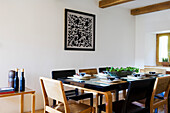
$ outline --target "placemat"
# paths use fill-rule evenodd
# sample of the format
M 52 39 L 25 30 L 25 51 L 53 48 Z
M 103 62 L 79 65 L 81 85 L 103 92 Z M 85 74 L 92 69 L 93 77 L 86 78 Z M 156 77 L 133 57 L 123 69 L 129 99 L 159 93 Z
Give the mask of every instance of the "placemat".
M 101 83 L 108 84 L 112 85 L 113 84 L 126 83 L 128 81 L 122 81 L 114 82 L 110 83 L 102 81 L 93 81 L 96 82 Z

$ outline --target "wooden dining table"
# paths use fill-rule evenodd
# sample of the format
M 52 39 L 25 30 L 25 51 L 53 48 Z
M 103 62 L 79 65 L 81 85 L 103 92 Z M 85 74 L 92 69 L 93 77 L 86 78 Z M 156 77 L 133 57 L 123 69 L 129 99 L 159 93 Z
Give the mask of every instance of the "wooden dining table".
M 67 78 L 60 78 L 59 81 L 60 79 L 63 83 L 63 85 L 68 87 L 81 89 L 82 90 L 92 92 L 97 94 L 95 95 L 101 95 L 99 94 L 105 95 L 106 112 L 107 113 L 112 113 L 112 96 L 111 92 L 115 91 L 116 95 L 116 101 L 118 101 L 119 97 L 119 92 L 120 90 L 124 90 L 128 88 L 129 81 L 141 80 L 139 79 L 128 79 L 127 77 L 123 78 L 122 77 L 122 81 L 116 82 L 107 82 L 101 81 L 101 78 L 97 77 L 95 79 L 95 77 L 89 80 L 82 80 L 76 79 L 73 77 L 69 77 Z M 96 101 L 99 101 L 98 100 L 98 96 L 96 96 Z M 148 77 L 144 79 L 148 79 L 151 77 Z M 97 102 L 95 102 L 97 103 L 99 102 Z

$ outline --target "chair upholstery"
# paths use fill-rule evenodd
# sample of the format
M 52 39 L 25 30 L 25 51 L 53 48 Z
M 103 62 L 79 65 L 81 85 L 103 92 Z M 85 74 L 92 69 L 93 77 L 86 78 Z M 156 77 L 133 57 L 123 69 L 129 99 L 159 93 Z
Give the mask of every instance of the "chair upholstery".
M 68 102 L 69 106 L 71 109 L 70 108 L 70 113 L 78 113 L 87 109 L 91 109 L 90 112 L 91 110 L 92 112 L 92 107 L 88 107 L 90 106 L 82 103 L 78 103 L 72 100 L 69 100 Z M 64 105 L 65 104 L 61 103 L 55 107 L 53 108 L 60 111 L 64 113 L 65 113 Z
M 113 106 L 112 110 L 116 113 L 145 113 L 149 112 L 150 108 L 150 100 L 152 93 L 155 79 L 149 79 L 145 80 L 133 81 L 129 82 L 129 85 L 127 95 L 125 100 L 121 100 L 119 101 L 113 102 Z M 133 102 L 136 101 L 140 100 L 142 99 L 146 99 L 145 106 L 146 107 L 142 107 L 134 105 Z M 102 105 L 98 107 L 100 107 L 102 111 L 105 111 L 105 109 L 103 109 L 105 106 L 105 104 Z
M 40 80 L 41 85 L 43 94 L 44 102 L 44 113 L 47 112 L 45 111 L 52 113 L 50 112 L 55 113 L 53 112 L 58 113 L 90 113 L 90 112 L 94 113 L 95 110 L 94 107 L 87 105 L 80 103 L 82 104 L 79 104 L 73 101 L 67 101 L 66 96 L 64 92 L 64 88 L 62 82 L 60 81 L 47 78 L 41 77 Z M 55 107 L 53 107 L 49 106 L 49 102 L 48 98 L 54 99 L 60 103 Z

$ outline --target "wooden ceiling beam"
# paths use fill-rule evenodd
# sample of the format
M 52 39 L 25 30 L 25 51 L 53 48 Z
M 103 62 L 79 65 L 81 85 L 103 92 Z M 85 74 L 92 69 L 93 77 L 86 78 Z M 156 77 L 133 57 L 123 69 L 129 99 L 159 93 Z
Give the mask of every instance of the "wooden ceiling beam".
M 166 1 L 168 2 L 164 2 L 160 3 L 147 6 L 134 9 L 131 10 L 131 15 L 137 15 L 149 13 L 163 10 L 170 9 L 170 1 Z
M 126 2 L 135 1 L 133 0 L 103 0 L 99 1 L 99 6 L 100 8 L 104 8 L 116 5 L 121 4 Z

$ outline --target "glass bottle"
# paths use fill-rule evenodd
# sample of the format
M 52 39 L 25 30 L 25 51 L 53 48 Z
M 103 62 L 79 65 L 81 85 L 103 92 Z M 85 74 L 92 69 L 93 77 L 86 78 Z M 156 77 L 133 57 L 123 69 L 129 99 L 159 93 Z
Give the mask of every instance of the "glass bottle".
M 21 69 L 21 73 L 20 82 L 20 91 L 25 91 L 25 80 L 24 73 L 24 69 Z
M 18 91 L 19 87 L 19 82 L 18 73 L 18 69 L 16 67 L 15 71 L 14 84 L 14 90 L 17 91 Z

